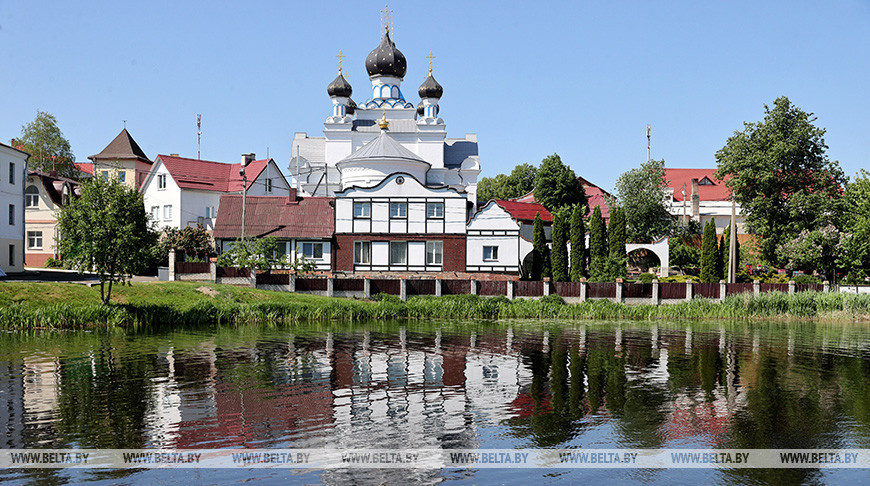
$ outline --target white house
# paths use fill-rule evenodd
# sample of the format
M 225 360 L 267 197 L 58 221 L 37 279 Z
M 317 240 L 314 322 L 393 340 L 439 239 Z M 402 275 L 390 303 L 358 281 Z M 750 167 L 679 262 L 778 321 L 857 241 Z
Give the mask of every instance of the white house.
M 443 271 L 465 271 L 466 194 L 448 186 L 434 187 L 425 185 L 410 174 L 391 174 L 374 187 L 351 187 L 336 193 L 335 204 L 335 271 L 351 272 L 358 271 L 438 272 Z M 382 147 L 393 143 L 385 131 Z
M 723 181 L 715 177 L 716 169 L 680 168 L 665 168 L 665 178 L 667 182 L 666 195 L 669 211 L 673 216 L 686 220 L 694 220 L 699 222 L 702 226 L 712 220 L 716 226 L 717 234 L 723 234 L 726 227 L 730 225 L 732 210 L 732 206 L 730 190 Z M 745 217 L 742 213 L 740 205 L 736 203 L 736 227 L 738 236 L 745 234 Z
M 30 155 L 22 151 L 0 142 L 0 212 L 0 257 L 0 276 L 24 271 L 25 223 L 24 213 L 25 199 L 24 193 L 27 170 L 27 161 Z
M 160 227 L 182 228 L 199 224 L 209 230 L 213 230 L 221 197 L 225 194 L 240 193 L 245 186 L 248 195 L 289 197 L 290 187 L 273 159 L 254 160 L 254 154 L 245 154 L 240 163 L 233 164 L 185 158 L 174 155 L 158 155 L 141 188 L 144 198 L 145 208 Z M 244 177 L 239 171 L 244 167 Z
M 526 260 L 533 250 L 532 239 L 533 222 L 536 215 L 540 214 L 548 240 L 552 222 L 552 215 L 539 203 L 498 200 L 491 200 L 474 214 L 470 219 L 467 226 L 467 271 L 472 272 L 505 273 L 521 274 Z

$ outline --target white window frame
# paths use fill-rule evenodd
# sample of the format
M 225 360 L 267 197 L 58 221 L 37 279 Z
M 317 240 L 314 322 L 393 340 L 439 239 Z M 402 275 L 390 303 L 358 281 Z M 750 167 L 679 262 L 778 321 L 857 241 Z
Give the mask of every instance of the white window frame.
M 216 218 L 216 208 L 213 206 L 207 206 L 205 209 L 205 217 L 210 219 L 212 218 Z
M 408 241 L 389 241 L 389 264 L 397 266 L 408 266 Z M 398 261 L 394 260 L 394 247 L 404 247 L 403 257 L 403 261 Z
M 482 256 L 483 260 L 487 262 L 498 261 L 498 252 L 499 246 L 495 245 L 484 245 L 483 248 L 483 252 Z M 489 250 L 490 255 L 487 258 L 487 250 Z
M 273 189 L 273 180 L 272 178 L 269 178 L 265 179 L 265 192 L 267 193 L 271 193 Z
M 157 177 L 158 186 L 158 190 L 165 190 L 166 188 L 166 183 L 167 175 L 165 174 L 158 174 Z
M 353 219 L 371 219 L 371 202 L 353 202 Z
M 153 220 L 155 221 L 159 221 L 160 219 L 160 207 L 159 205 L 157 206 L 152 206 L 151 209 L 151 215 Z
M 323 260 L 323 242 L 302 242 L 302 254 L 306 259 L 315 260 Z M 318 250 L 317 252 L 318 247 L 319 249 L 320 256 L 317 256 Z
M 43 231 L 27 231 L 27 249 L 32 250 L 39 249 L 39 250 L 43 249 Z
M 34 185 L 30 185 L 25 190 L 25 208 L 37 208 L 39 205 L 39 189 Z M 30 192 L 32 188 L 36 192 Z
M 426 241 L 426 265 L 431 266 L 443 266 L 443 241 L 437 240 L 439 241 Z M 430 256 L 434 257 L 430 261 Z
M 354 264 L 359 265 L 371 265 L 371 241 L 354 241 Z
M 163 208 L 163 218 L 166 222 L 167 221 L 172 219 L 172 211 L 173 209 L 171 204 L 169 205 L 164 205 Z
M 118 182 L 124 184 L 126 183 L 126 171 L 119 171 L 117 174 L 118 178 Z
M 426 202 L 427 219 L 444 219 L 444 214 L 445 206 L 444 202 Z M 439 213 L 438 209 L 440 209 L 440 215 Z
M 390 202 L 390 219 L 407 219 L 408 206 L 407 202 Z

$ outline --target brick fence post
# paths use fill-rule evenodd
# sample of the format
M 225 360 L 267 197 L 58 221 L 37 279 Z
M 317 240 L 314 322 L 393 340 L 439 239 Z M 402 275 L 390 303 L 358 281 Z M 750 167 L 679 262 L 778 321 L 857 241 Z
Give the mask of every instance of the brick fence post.
M 372 296 L 371 293 L 371 282 L 369 277 L 365 275 L 364 280 L 364 298 L 370 300 Z
M 795 285 L 795 281 L 791 280 L 788 283 L 788 293 L 790 294 L 794 294 L 796 289 Z
M 506 295 L 508 299 L 513 300 L 515 297 L 515 282 L 512 280 L 510 280 L 506 282 Z
M 660 292 L 659 285 L 659 279 L 653 279 L 652 284 L 652 305 L 660 305 L 660 300 L 659 296 Z
M 169 281 L 175 281 L 176 279 L 175 273 L 176 253 L 174 249 L 169 249 L 168 278 Z
M 754 296 L 759 296 L 761 292 L 760 291 L 760 282 L 758 281 L 753 281 L 753 292 Z
M 823 283 L 823 292 L 826 292 L 824 293 L 830 292 L 831 288 L 830 287 L 830 282 L 826 280 Z
M 404 278 L 400 278 L 400 298 L 403 302 L 407 300 L 407 280 Z
M 623 279 L 617 277 L 616 282 L 616 296 L 614 300 L 616 302 L 624 302 L 623 293 Z
M 686 287 L 686 296 L 685 300 L 690 302 L 693 298 L 693 281 L 689 280 L 688 279 L 685 283 Z
M 329 277 L 327 280 L 327 296 L 330 297 L 334 297 L 334 277 Z
M 435 296 L 439 297 L 442 296 L 442 279 L 436 277 L 435 282 Z
M 580 281 L 580 297 L 579 297 L 581 302 L 585 302 L 587 299 L 587 294 L 588 286 L 586 278 L 581 278 Z
M 477 285 L 477 281 L 473 279 L 471 280 L 470 281 L 470 294 L 473 295 L 477 295 L 478 293 Z

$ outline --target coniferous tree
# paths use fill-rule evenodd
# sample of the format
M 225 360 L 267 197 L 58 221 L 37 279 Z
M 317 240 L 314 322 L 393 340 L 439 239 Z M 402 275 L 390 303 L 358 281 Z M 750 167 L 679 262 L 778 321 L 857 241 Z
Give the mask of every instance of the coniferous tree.
M 550 271 L 549 252 L 547 247 L 545 234 L 542 220 L 539 213 L 537 213 L 533 224 L 533 255 L 532 270 L 531 274 L 532 280 L 542 280 L 543 277 L 550 277 Z
M 722 238 L 718 240 L 717 263 L 717 274 L 718 280 L 726 279 L 727 275 L 727 268 L 726 266 L 728 258 L 727 239 L 726 241 L 727 234 L 724 234 Z
M 564 210 L 553 214 L 552 240 L 551 258 L 553 281 L 569 281 L 568 256 L 567 248 L 566 213 Z
M 611 212 L 610 223 L 608 229 L 609 255 L 608 264 L 609 279 L 624 278 L 627 273 L 626 264 L 627 260 L 626 249 L 627 233 L 625 213 L 622 207 L 616 206 Z
M 571 244 L 570 273 L 571 281 L 577 282 L 582 278 L 587 276 L 586 259 L 586 243 L 585 226 L 583 218 L 584 209 L 580 206 L 575 206 L 571 214 L 570 237 Z
M 712 221 L 708 221 L 705 225 L 702 240 L 701 274 L 700 278 L 702 282 L 709 283 L 717 281 L 716 261 L 718 257 L 718 248 L 716 242 L 716 237 L 715 226 Z
M 597 205 L 592 214 L 590 221 L 590 248 L 589 246 L 590 258 L 589 272 L 591 281 L 603 281 L 608 279 L 607 262 L 609 251 L 607 241 L 607 229 L 599 207 Z

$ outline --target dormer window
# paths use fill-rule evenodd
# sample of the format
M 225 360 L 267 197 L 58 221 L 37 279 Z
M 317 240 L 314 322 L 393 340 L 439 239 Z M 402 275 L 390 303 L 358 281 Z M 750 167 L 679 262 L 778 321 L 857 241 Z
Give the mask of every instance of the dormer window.
M 28 186 L 25 191 L 25 208 L 34 208 L 38 207 L 39 203 L 39 189 L 35 186 Z
M 716 185 L 706 176 L 698 182 L 699 186 L 707 186 Z

